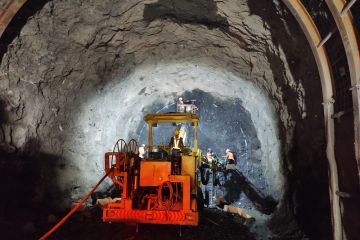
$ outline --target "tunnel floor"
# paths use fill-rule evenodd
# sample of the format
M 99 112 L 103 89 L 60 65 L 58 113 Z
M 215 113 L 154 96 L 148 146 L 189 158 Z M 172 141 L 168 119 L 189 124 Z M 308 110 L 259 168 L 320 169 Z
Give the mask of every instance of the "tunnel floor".
M 237 215 L 227 213 L 215 208 L 205 208 L 200 217 L 199 227 L 192 227 L 182 226 L 180 235 L 180 226 L 164 225 L 158 225 L 140 224 L 136 233 L 136 225 L 127 225 L 123 223 L 106 223 L 102 222 L 101 217 L 102 213 L 100 207 L 92 207 L 82 212 L 77 212 L 48 239 L 110 239 L 143 240 L 148 240 L 177 239 L 188 240 L 192 239 L 205 240 L 214 240 L 235 239 L 239 240 L 266 239 L 278 240 L 283 239 L 304 239 L 303 234 L 296 229 L 292 229 L 289 225 L 287 232 L 278 233 L 262 238 L 255 234 L 250 229 L 254 223 L 253 221 L 247 221 Z M 22 231 L 13 231 L 11 239 L 37 239 L 55 224 L 50 222 L 45 218 L 33 223 L 37 226 L 35 233 L 27 234 Z M 59 214 L 59 217 L 66 213 Z
M 77 214 L 60 228 L 50 239 L 112 239 L 143 240 L 158 239 L 156 240 L 167 239 L 181 239 L 185 240 L 196 239 L 244 239 L 250 240 L 255 239 L 255 235 L 249 231 L 250 223 L 246 223 L 242 218 L 221 211 L 217 209 L 205 209 L 201 217 L 200 223 L 198 227 L 181 227 L 182 236 L 180 236 L 180 226 L 158 225 L 154 225 L 140 224 L 137 233 L 135 225 L 128 225 L 121 223 L 103 223 L 101 220 L 101 211 L 97 208 L 89 212 Z M 44 226 L 52 227 L 48 222 Z M 28 239 L 32 239 L 29 235 Z
M 196 239 L 249 239 L 255 239 L 254 235 L 250 232 L 248 227 L 243 224 L 243 219 L 237 216 L 233 216 L 214 209 L 207 209 L 203 214 L 199 227 L 181 227 L 182 236 L 180 237 L 180 226 L 158 225 L 154 225 L 140 224 L 136 234 L 136 227 L 127 225 L 120 223 L 114 223 L 110 224 L 101 222 L 101 216 L 84 219 L 81 221 L 74 219 L 66 225 L 54 235 L 52 239 L 112 239 L 143 240 L 158 239 L 156 240 L 167 239 L 181 239 L 185 240 Z M 81 218 L 81 215 L 76 216 Z

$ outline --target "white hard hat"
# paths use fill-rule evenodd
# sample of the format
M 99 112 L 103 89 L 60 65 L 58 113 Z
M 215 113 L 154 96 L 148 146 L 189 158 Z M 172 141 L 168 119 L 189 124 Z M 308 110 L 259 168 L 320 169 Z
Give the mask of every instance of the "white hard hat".
M 179 97 L 179 101 L 182 101 L 184 99 L 181 97 Z
M 142 147 L 145 147 L 145 144 L 142 144 Z
M 226 153 L 230 152 L 230 149 L 226 149 Z

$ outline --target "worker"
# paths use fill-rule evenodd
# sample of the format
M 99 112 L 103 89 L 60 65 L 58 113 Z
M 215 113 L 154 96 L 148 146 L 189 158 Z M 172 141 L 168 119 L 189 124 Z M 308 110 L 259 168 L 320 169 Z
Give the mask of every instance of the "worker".
M 182 137 L 180 137 L 180 130 L 178 129 L 176 129 L 174 133 L 174 135 L 171 139 L 169 146 L 171 149 L 172 169 L 172 174 L 181 174 L 181 151 L 184 146 Z
M 198 107 L 194 104 L 192 104 L 190 108 L 190 112 L 194 114 L 196 114 L 196 111 L 198 111 Z
M 226 152 L 225 158 L 226 156 L 227 164 L 236 164 L 236 157 L 234 153 L 229 149 L 226 149 L 225 154 Z
M 197 106 L 195 104 L 195 100 L 191 100 L 190 112 L 194 114 L 195 114 L 197 113 L 195 112 L 199 110 Z
M 234 153 L 229 149 L 226 149 L 226 153 L 225 158 L 226 156 L 226 167 L 227 171 L 229 169 L 235 169 L 236 167 L 235 168 L 236 161 L 236 157 Z
M 214 159 L 214 153 L 211 148 L 208 148 L 207 151 L 206 158 L 209 164 L 210 163 L 211 164 Z
M 146 151 L 145 146 L 147 145 L 143 144 L 142 143 L 141 148 L 140 146 L 138 152 L 139 150 L 139 157 L 143 159 L 145 156 Z
M 186 109 L 185 104 L 182 97 L 179 97 L 177 107 L 178 112 L 186 112 Z
M 171 137 L 171 142 L 170 140 L 169 147 L 172 149 L 170 150 L 174 150 L 181 151 L 181 150 L 184 146 L 183 142 L 183 138 L 181 137 L 180 136 L 180 130 L 178 129 L 176 129 L 174 133 L 174 135 L 175 136 Z

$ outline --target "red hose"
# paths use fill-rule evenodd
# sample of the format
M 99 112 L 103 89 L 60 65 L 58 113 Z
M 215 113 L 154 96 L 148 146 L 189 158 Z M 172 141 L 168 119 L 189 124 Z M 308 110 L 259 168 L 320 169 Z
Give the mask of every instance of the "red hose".
M 46 239 L 53 233 L 71 217 L 82 205 L 94 192 L 98 187 L 105 179 L 110 173 L 111 171 L 112 173 L 113 168 L 111 168 L 101 179 L 97 184 L 81 201 L 65 216 L 52 228 L 38 240 L 44 240 Z

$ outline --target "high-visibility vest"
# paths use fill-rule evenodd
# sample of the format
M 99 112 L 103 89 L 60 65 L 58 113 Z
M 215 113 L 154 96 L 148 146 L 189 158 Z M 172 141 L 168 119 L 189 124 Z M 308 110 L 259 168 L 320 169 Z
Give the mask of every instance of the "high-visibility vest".
M 176 149 L 180 149 L 180 138 L 175 138 L 174 136 L 174 144 L 173 148 Z
M 145 147 L 139 147 L 139 157 L 144 158 L 145 154 Z

